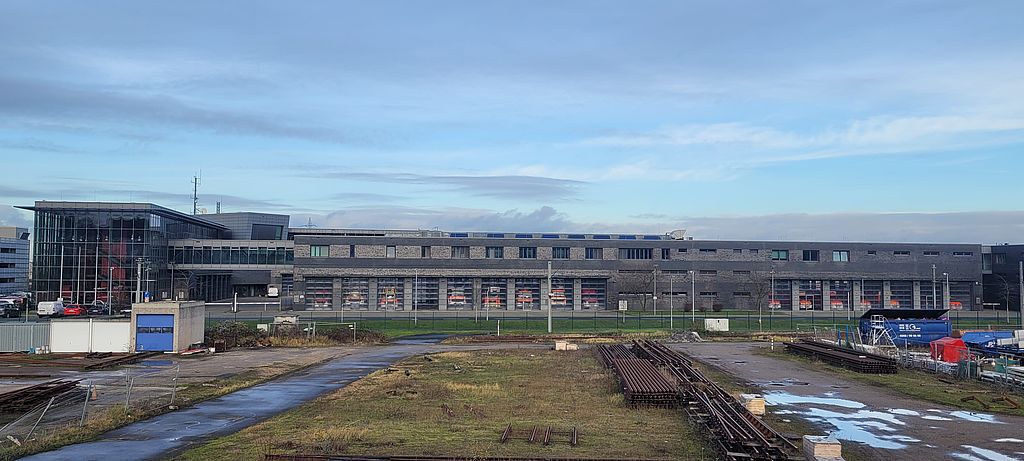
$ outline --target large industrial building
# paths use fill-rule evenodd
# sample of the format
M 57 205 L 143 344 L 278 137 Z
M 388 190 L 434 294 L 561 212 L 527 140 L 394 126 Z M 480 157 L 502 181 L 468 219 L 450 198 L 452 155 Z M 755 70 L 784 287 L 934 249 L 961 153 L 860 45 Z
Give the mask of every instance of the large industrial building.
M 771 307 L 787 310 L 825 310 L 857 308 L 981 308 L 983 304 L 983 259 L 989 261 L 991 248 L 972 244 L 932 244 L 694 240 L 678 232 L 664 235 L 544 233 L 513 233 L 289 228 L 287 215 L 255 213 L 185 214 L 152 204 L 41 201 L 24 208 L 35 212 L 33 290 L 40 301 L 62 297 L 82 302 L 111 299 L 121 305 L 148 294 L 153 299 L 225 299 L 234 295 L 264 295 L 271 286 L 298 309 L 406 310 L 503 309 L 589 309 L 616 309 L 621 299 L 631 308 L 652 308 L 655 292 L 659 309 L 673 303 L 706 309 Z

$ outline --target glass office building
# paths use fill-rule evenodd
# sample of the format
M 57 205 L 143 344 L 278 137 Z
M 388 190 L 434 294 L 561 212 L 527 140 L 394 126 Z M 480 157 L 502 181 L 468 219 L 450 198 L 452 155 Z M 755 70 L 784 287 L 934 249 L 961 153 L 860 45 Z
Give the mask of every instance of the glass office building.
M 125 306 L 149 293 L 151 300 L 170 298 L 170 275 L 167 270 L 167 241 L 171 239 L 223 239 L 229 230 L 223 225 L 155 205 L 143 203 L 67 202 L 37 201 L 33 207 L 21 207 L 35 212 L 33 251 L 33 289 L 39 301 L 50 301 L 61 297 L 67 303 L 88 303 L 112 300 L 114 306 Z

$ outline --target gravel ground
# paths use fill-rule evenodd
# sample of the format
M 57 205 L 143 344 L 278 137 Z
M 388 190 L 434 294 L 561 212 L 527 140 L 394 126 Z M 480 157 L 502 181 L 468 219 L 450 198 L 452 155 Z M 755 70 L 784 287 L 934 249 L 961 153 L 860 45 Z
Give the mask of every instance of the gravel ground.
M 740 378 L 752 382 L 764 392 L 769 405 L 768 410 L 784 418 L 803 418 L 826 432 L 831 432 L 846 445 L 853 443 L 864 444 L 862 452 L 879 460 L 900 459 L 950 459 L 974 461 L 1024 460 L 1024 418 L 970 412 L 909 398 L 880 387 L 847 380 L 797 363 L 750 353 L 755 348 L 767 346 L 762 343 L 725 343 L 705 342 L 676 344 L 672 346 Z

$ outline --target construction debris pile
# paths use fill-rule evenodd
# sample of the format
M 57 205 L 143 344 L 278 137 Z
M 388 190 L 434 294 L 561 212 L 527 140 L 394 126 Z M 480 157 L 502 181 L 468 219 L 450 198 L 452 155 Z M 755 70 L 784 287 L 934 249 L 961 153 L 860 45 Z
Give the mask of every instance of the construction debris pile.
M 788 352 L 807 356 L 837 366 L 861 373 L 880 374 L 896 374 L 898 369 L 896 358 L 857 351 L 833 344 L 808 340 L 798 342 L 784 343 Z
M 723 459 L 731 461 L 746 460 L 798 460 L 799 449 L 756 417 L 719 385 L 708 378 L 694 366 L 690 359 L 658 342 L 647 340 L 634 340 L 630 349 L 623 345 L 601 346 L 599 352 L 606 365 L 616 372 L 623 392 L 631 404 L 638 405 L 672 406 L 683 405 L 692 420 L 705 427 L 710 432 L 709 439 L 718 445 Z M 662 387 L 666 382 L 673 390 L 675 403 L 668 404 L 667 388 Z
M 0 414 L 13 413 L 27 411 L 32 409 L 39 405 L 44 404 L 51 399 L 62 395 L 75 389 L 80 380 L 64 380 L 58 379 L 36 384 L 0 394 Z

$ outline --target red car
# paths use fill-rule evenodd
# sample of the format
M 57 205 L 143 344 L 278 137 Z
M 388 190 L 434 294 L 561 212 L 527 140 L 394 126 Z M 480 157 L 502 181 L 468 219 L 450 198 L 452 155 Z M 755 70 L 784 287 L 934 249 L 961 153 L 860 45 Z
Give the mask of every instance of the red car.
M 65 306 L 64 305 L 64 309 L 63 316 L 82 316 L 86 312 L 84 307 L 79 304 L 70 304 Z

